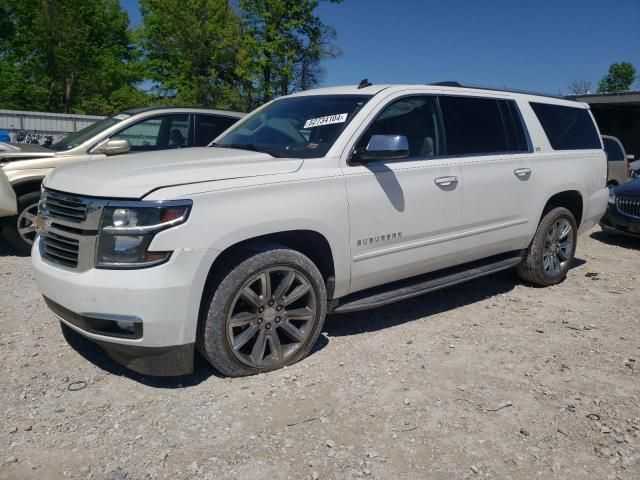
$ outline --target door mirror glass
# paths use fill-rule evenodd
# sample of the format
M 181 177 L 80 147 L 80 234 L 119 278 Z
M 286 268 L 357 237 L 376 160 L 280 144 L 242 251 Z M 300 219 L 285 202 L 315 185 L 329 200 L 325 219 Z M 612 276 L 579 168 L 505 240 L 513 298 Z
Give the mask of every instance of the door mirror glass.
M 401 159 L 409 157 L 409 145 L 407 137 L 403 135 L 373 135 L 370 139 L 365 149 L 357 154 L 358 159 L 363 161 Z
M 123 154 L 128 153 L 131 149 L 131 145 L 128 140 L 124 139 L 109 139 L 101 148 L 101 152 L 108 156 Z

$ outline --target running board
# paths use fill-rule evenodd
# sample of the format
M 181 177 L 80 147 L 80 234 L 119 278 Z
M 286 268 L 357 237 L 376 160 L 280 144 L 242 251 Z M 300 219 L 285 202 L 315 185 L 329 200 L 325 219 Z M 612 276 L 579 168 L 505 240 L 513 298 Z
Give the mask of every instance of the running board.
M 341 299 L 337 299 L 330 309 L 330 313 L 345 313 L 365 310 L 416 297 L 434 291 L 471 280 L 514 267 L 521 262 L 523 255 L 519 252 L 514 252 L 506 256 L 492 257 L 484 261 L 474 262 L 456 267 L 446 269 L 388 285 L 370 289 L 347 296 Z

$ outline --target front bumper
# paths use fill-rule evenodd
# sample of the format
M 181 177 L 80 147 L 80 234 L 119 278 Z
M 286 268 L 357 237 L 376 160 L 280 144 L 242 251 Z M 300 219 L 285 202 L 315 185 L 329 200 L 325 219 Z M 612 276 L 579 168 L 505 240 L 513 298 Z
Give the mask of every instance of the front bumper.
M 617 210 L 616 206 L 612 204 L 608 204 L 607 210 L 600 222 L 601 228 L 606 232 L 625 235 L 631 237 L 640 238 L 640 219 L 636 219 L 622 214 Z
M 63 323 L 87 338 L 101 345 L 113 359 L 137 372 L 154 375 L 174 375 L 187 374 L 193 372 L 193 356 L 201 296 L 210 266 L 215 258 L 216 252 L 211 250 L 176 251 L 167 263 L 153 268 L 134 270 L 116 270 L 92 269 L 82 272 L 74 271 L 49 264 L 41 258 L 38 238 L 31 253 L 37 286 L 52 310 Z

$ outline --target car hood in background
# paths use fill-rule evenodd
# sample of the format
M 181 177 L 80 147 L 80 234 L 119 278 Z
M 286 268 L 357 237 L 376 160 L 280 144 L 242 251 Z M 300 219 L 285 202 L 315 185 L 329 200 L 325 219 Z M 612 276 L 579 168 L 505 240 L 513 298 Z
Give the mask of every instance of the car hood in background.
M 56 155 L 55 151 L 47 148 L 38 144 L 19 144 L 11 143 L 6 145 L 13 148 L 9 150 L 0 149 L 0 162 L 5 162 L 23 160 L 37 158 L 52 157 Z
M 615 191 L 618 196 L 624 195 L 625 196 L 636 197 L 640 197 L 640 179 L 635 179 L 637 180 L 632 180 L 620 186 L 616 187 Z
M 141 198 L 151 191 L 166 187 L 220 180 L 290 173 L 299 169 L 303 162 L 299 159 L 286 159 L 274 158 L 267 154 L 227 148 L 204 147 L 200 148 L 178 149 L 125 155 L 106 159 L 84 162 L 57 168 L 46 177 L 44 184 L 47 188 L 80 195 L 115 198 Z

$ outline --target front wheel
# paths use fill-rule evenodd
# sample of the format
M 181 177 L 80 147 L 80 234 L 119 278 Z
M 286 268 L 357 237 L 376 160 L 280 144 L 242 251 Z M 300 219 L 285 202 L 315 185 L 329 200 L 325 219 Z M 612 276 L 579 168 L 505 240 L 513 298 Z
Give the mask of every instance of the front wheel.
M 4 220 L 3 231 L 4 238 L 14 249 L 20 255 L 29 256 L 36 234 L 35 221 L 38 209 L 38 205 L 40 198 L 40 191 L 27 193 L 18 197 L 17 201 L 18 205 L 18 215 L 9 217 Z
M 222 274 L 215 288 L 215 282 L 205 294 L 204 308 L 199 328 L 197 345 L 200 351 L 213 367 L 225 375 L 236 377 L 271 371 L 296 362 L 305 357 L 313 347 L 319 335 L 325 318 L 327 301 L 325 284 L 319 270 L 309 258 L 299 252 L 282 247 L 247 253 L 241 256 Z
M 517 271 L 521 278 L 535 285 L 544 286 L 554 285 L 564 280 L 573 260 L 575 254 L 577 235 L 577 228 L 574 216 L 567 208 L 557 207 L 546 213 L 540 222 L 535 235 L 522 261 L 518 266 Z

